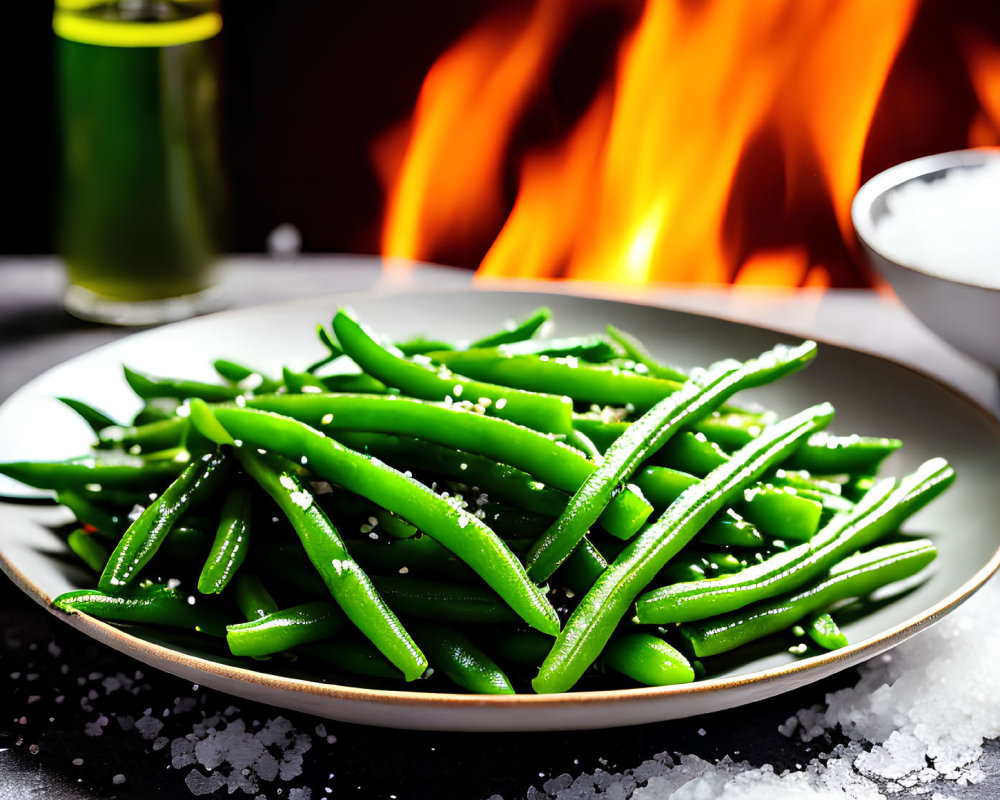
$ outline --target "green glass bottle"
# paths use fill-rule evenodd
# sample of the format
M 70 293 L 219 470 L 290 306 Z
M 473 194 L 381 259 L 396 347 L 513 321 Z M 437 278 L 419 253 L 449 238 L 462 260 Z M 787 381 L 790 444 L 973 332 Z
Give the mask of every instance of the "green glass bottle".
M 150 0 L 58 0 L 53 22 L 56 39 L 61 140 L 60 190 L 57 227 L 58 246 L 70 279 L 63 303 L 76 316 L 119 324 L 153 324 L 192 315 L 212 302 L 213 266 L 221 245 L 223 225 L 223 184 L 218 151 L 216 115 L 217 82 L 211 41 L 221 29 L 221 18 L 213 2 Z

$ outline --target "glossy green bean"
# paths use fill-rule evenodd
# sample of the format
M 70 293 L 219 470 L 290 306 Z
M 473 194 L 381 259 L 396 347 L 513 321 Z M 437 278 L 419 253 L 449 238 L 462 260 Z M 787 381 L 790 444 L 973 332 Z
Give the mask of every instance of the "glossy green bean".
M 709 521 L 696 537 L 697 542 L 707 545 L 720 545 L 741 548 L 762 548 L 765 544 L 765 540 L 759 530 L 732 509 L 728 509 Z
M 483 408 L 486 413 L 546 432 L 565 433 L 571 429 L 572 405 L 568 399 L 559 395 L 541 394 L 473 380 L 457 375 L 443 375 L 429 366 L 398 356 L 384 347 L 349 314 L 342 310 L 334 317 L 334 332 L 345 351 L 366 372 L 389 386 L 393 386 L 410 395 L 427 400 L 468 402 Z
M 903 444 L 898 439 L 852 435 L 848 436 L 837 436 L 823 432 L 812 437 L 800 447 L 798 451 L 790 456 L 785 467 L 789 469 L 801 469 L 820 474 L 836 474 L 840 473 L 873 475 L 882 462 Z
M 241 572 L 235 579 L 233 583 L 233 595 L 238 607 L 247 620 L 257 619 L 278 611 L 278 605 L 257 575 L 245 572 Z
M 249 446 L 271 450 L 298 461 L 304 458 L 310 470 L 325 479 L 345 486 L 405 518 L 449 549 L 481 576 L 528 624 L 545 632 L 555 632 L 559 625 L 557 616 L 542 591 L 530 581 L 519 561 L 493 532 L 472 514 L 450 503 L 427 487 L 378 461 L 344 447 L 320 432 L 294 419 L 256 410 L 218 407 L 213 410 L 206 405 L 192 403 L 192 420 L 207 436 L 232 441 L 236 438 Z
M 529 339 L 518 342 L 502 344 L 496 347 L 496 356 L 501 357 L 507 355 L 527 355 L 563 357 L 572 356 L 594 364 L 608 361 L 621 355 L 614 345 L 605 337 L 595 334 L 588 335 L 547 339 Z M 427 354 L 433 359 L 435 355 L 432 351 Z
M 472 692 L 482 694 L 514 694 L 509 680 L 497 664 L 469 639 L 447 626 L 428 623 L 422 623 L 413 627 L 418 640 L 428 654 L 429 661 L 433 669 L 439 670 L 458 686 Z
M 317 337 L 327 350 L 327 354 L 311 364 L 306 368 L 306 372 L 312 373 L 333 362 L 344 355 L 343 351 L 335 341 L 327 329 L 322 325 L 317 325 Z
M 155 420 L 141 425 L 119 426 L 106 428 L 101 431 L 98 438 L 98 447 L 103 448 L 119 447 L 134 455 L 159 451 L 179 447 L 185 439 L 188 427 L 188 419 L 178 416 L 172 416 L 167 418 Z
M 225 359 L 218 359 L 213 362 L 213 367 L 219 375 L 233 384 L 243 392 L 268 393 L 278 390 L 281 386 L 281 382 L 269 377 L 257 370 L 239 363 Z
M 552 316 L 550 308 L 540 307 L 532 312 L 524 319 L 520 321 L 511 321 L 502 329 L 470 342 L 469 348 L 485 348 L 511 344 L 531 339 Z
M 598 656 L 636 596 L 709 519 L 767 470 L 783 459 L 803 438 L 830 421 L 834 411 L 827 403 L 807 409 L 774 425 L 671 504 L 661 517 L 645 528 L 622 552 L 581 600 L 562 630 L 532 685 L 540 693 L 560 692 L 571 688 Z
M 558 516 L 570 496 L 564 492 L 548 487 L 525 472 L 514 467 L 487 457 L 454 449 L 416 438 L 375 433 L 338 432 L 335 438 L 350 448 L 373 455 L 401 470 L 424 470 L 478 488 L 490 498 L 505 501 L 525 510 L 551 517 Z
M 227 619 L 221 611 L 174 588 L 159 584 L 145 584 L 129 588 L 126 593 L 110 594 L 94 589 L 77 590 L 62 594 L 53 600 L 53 606 L 66 613 L 83 613 L 105 620 L 156 624 L 182 628 L 201 632 L 216 636 L 224 636 Z
M 81 489 L 90 486 L 115 489 L 129 489 L 137 491 L 161 488 L 177 477 L 187 464 L 183 461 L 167 459 L 159 460 L 150 460 L 132 456 L 124 456 L 111 459 L 101 459 L 86 457 L 56 462 L 14 462 L 0 463 L 0 473 L 27 485 L 50 490 Z
M 834 650 L 845 647 L 849 644 L 848 638 L 843 632 L 829 613 L 821 613 L 813 617 L 806 626 L 806 632 L 817 645 L 827 650 Z
M 90 495 L 94 495 L 81 489 L 72 490 L 68 489 L 56 492 L 56 501 L 70 510 L 79 522 L 93 529 L 99 534 L 108 539 L 116 541 L 129 524 L 129 519 L 124 512 L 117 513 L 99 506 Z
M 931 459 L 897 484 L 892 478 L 880 481 L 849 511 L 835 516 L 812 540 L 775 555 L 735 575 L 662 587 L 642 595 L 636 602 L 636 618 L 639 622 L 659 624 L 697 620 L 735 610 L 762 599 L 791 591 L 824 572 L 848 554 L 871 544 L 946 489 L 954 481 L 954 470 L 942 459 Z
M 103 569 L 110 554 L 109 548 L 97 540 L 94 535 L 81 529 L 75 529 L 67 535 L 67 544 L 74 553 L 88 566 L 98 575 Z
M 230 651 L 237 656 L 261 657 L 291 649 L 300 645 L 325 639 L 336 634 L 345 627 L 347 620 L 343 612 L 335 603 L 328 601 L 314 601 L 278 610 L 245 622 L 228 625 L 226 629 L 226 638 Z
M 645 459 L 665 444 L 673 434 L 690 421 L 704 415 L 742 389 L 778 378 L 804 366 L 815 356 L 816 343 L 807 342 L 795 348 L 779 346 L 744 364 L 725 362 L 712 368 L 701 378 L 688 382 L 641 417 L 608 450 L 603 461 L 587 478 L 571 499 L 563 512 L 536 543 L 526 559 L 529 575 L 536 581 L 546 580 L 569 554 L 610 501 L 613 491 L 636 470 Z
M 710 440 L 702 433 L 690 431 L 683 431 L 670 439 L 656 455 L 656 463 L 665 466 L 702 477 L 728 459 L 728 455 L 714 442 Z
M 866 596 L 884 586 L 914 575 L 929 564 L 936 557 L 936 548 L 928 539 L 881 546 L 847 558 L 831 570 L 826 577 L 796 593 L 762 601 L 744 609 L 700 622 L 689 622 L 681 625 L 681 632 L 697 657 L 706 657 L 728 651 L 752 641 L 786 629 L 805 617 L 845 599 Z
M 261 454 L 248 447 L 234 447 L 234 452 L 242 467 L 274 500 L 291 523 L 315 569 L 319 573 L 333 598 L 354 625 L 410 680 L 420 677 L 426 667 L 426 659 L 398 619 L 378 593 L 371 581 L 349 553 L 336 529 L 297 476 L 294 464 L 273 454 Z
M 346 672 L 369 677 L 398 680 L 404 678 L 401 672 L 395 667 L 367 640 L 344 633 L 334 639 L 321 641 L 304 645 L 298 648 L 299 653 L 318 659 Z
M 511 623 L 518 619 L 511 609 L 492 592 L 482 587 L 416 578 L 407 576 L 373 576 L 372 581 L 379 593 L 392 608 L 405 617 L 464 624 Z
M 57 397 L 56 399 L 77 413 L 80 417 L 96 435 L 106 428 L 118 425 L 116 421 L 105 413 L 79 400 L 67 397 Z
M 222 502 L 222 506 L 212 545 L 199 577 L 197 585 L 198 590 L 205 594 L 217 594 L 222 592 L 244 562 L 249 545 L 250 529 L 250 512 L 251 500 L 249 490 L 244 486 L 236 486 L 228 491 Z
M 637 373 L 613 365 L 587 363 L 574 356 L 540 356 L 499 351 L 455 350 L 435 354 L 435 359 L 456 373 L 473 379 L 551 395 L 560 394 L 568 396 L 578 403 L 630 406 L 644 412 L 680 387 L 679 382 Z
M 255 398 L 247 401 L 246 407 L 269 411 L 299 420 L 334 437 L 338 431 L 367 431 L 410 436 L 491 458 L 526 472 L 551 488 L 575 492 L 596 466 L 579 452 L 544 434 L 508 421 L 486 416 L 464 409 L 399 396 L 283 394 Z M 653 509 L 638 492 L 627 490 L 616 496 L 600 522 L 612 533 L 626 538 L 634 533 L 648 517 Z
M 123 367 L 125 379 L 134 392 L 142 399 L 164 398 L 187 399 L 196 397 L 211 402 L 218 402 L 232 399 L 244 393 L 239 388 L 191 380 L 152 376 L 127 367 Z
M 614 638 L 605 647 L 601 658 L 606 665 L 639 683 L 654 686 L 676 685 L 693 682 L 695 678 L 695 672 L 687 658 L 675 648 L 659 637 L 647 632 L 633 632 Z
M 98 582 L 98 586 L 102 591 L 114 593 L 132 582 L 157 551 L 173 526 L 198 495 L 211 491 L 228 468 L 228 461 L 222 454 L 209 454 L 191 463 L 131 524 L 119 540 Z
M 637 364 L 643 365 L 651 376 L 681 382 L 687 381 L 688 376 L 681 370 L 662 363 L 653 357 L 638 338 L 627 332 L 609 324 L 606 328 L 609 337 L 622 348 L 626 356 Z
M 737 511 L 758 528 L 774 538 L 802 541 L 808 540 L 817 532 L 823 511 L 822 503 L 810 497 L 805 496 L 793 487 L 782 487 L 767 483 L 761 483 L 746 490 L 742 499 L 736 506 Z

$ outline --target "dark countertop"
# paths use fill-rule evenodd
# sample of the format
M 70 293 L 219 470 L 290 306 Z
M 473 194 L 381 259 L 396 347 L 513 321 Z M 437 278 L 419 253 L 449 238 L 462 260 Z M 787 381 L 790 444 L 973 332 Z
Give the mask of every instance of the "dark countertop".
M 606 731 L 526 734 L 450 734 L 384 730 L 334 722 L 249 702 L 196 686 L 146 666 L 81 635 L 29 600 L 4 576 L 0 580 L 0 798 L 49 797 L 66 799 L 225 796 L 319 800 L 323 798 L 502 798 L 548 797 L 569 780 L 542 786 L 557 776 L 623 772 L 661 753 L 693 755 L 711 761 L 727 757 L 781 770 L 799 768 L 835 743 L 828 734 L 807 744 L 778 730 L 798 710 L 822 703 L 827 693 L 858 683 L 854 669 L 794 692 L 743 708 L 685 720 Z M 934 339 L 892 297 L 864 291 L 807 293 L 661 287 L 640 289 L 579 284 L 573 292 L 619 296 L 748 321 L 768 321 L 775 327 L 887 354 L 960 387 L 985 406 L 994 403 L 995 377 Z M 130 332 L 72 320 L 58 306 L 62 272 L 52 259 L 0 259 L 0 400 L 47 368 Z M 233 259 L 222 280 L 232 307 L 313 294 L 384 288 L 449 288 L 469 285 L 470 274 L 444 268 L 423 268 L 383 275 L 374 260 L 328 257 L 284 263 L 261 259 Z M 949 796 L 996 797 L 1000 791 L 1000 769 L 984 765 L 985 781 L 969 789 L 950 784 L 924 786 Z M 246 752 L 256 746 L 246 764 L 223 760 L 211 774 L 204 765 L 218 762 L 221 753 Z

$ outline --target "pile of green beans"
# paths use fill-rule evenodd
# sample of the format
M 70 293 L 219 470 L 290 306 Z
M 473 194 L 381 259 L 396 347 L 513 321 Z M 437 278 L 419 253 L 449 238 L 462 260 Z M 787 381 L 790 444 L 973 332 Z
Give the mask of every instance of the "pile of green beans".
M 848 644 L 836 620 L 842 608 L 923 570 L 935 557 L 934 543 L 901 533 L 903 522 L 952 484 L 955 471 L 941 458 L 932 459 L 901 479 L 877 477 L 882 462 L 902 444 L 895 439 L 829 434 L 834 409 L 824 402 L 787 417 L 741 406 L 735 395 L 802 369 L 816 356 L 816 344 L 781 345 L 742 362 L 730 359 L 686 370 L 657 361 L 637 338 L 614 327 L 584 336 L 550 337 L 551 313 L 544 308 L 475 341 L 455 342 L 425 337 L 389 343 L 344 309 L 317 330 L 322 352 L 270 375 L 229 359 L 216 360 L 217 383 L 146 374 L 125 366 L 123 376 L 142 404 L 135 417 L 121 422 L 76 398 L 59 398 L 95 432 L 92 452 L 66 461 L 0 463 L 0 473 L 50 491 L 74 518 L 62 531 L 93 586 L 55 598 L 55 607 L 129 625 L 171 626 L 202 636 L 207 645 L 260 669 L 300 669 L 322 681 L 501 694 L 686 683 L 713 673 L 713 657 L 746 646 L 813 654 Z

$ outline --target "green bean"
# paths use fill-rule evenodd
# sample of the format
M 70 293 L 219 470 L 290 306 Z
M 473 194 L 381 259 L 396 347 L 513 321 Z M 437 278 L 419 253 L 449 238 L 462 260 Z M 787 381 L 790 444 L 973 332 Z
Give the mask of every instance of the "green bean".
M 573 427 L 588 437 L 601 452 L 605 452 L 628 428 L 630 423 L 620 420 L 612 420 L 606 419 L 602 416 L 591 413 L 573 415 Z
M 609 324 L 606 329 L 610 338 L 624 349 L 625 355 L 636 363 L 644 366 L 652 376 L 680 382 L 685 382 L 689 378 L 683 371 L 661 363 L 650 354 L 641 341 L 631 334 Z
M 400 342 L 395 342 L 394 345 L 403 355 L 408 357 L 416 355 L 429 355 L 437 351 L 450 350 L 455 349 L 455 344 L 446 341 L 429 339 L 419 336 Z
M 527 355 L 563 357 L 572 356 L 593 363 L 602 363 L 617 357 L 621 354 L 610 341 L 604 337 L 596 334 L 589 335 L 547 339 L 530 339 L 498 345 L 495 349 L 495 356 L 500 357 L 508 355 Z M 430 358 L 435 359 L 434 351 L 426 353 Z M 486 348 L 480 348 L 482 352 Z
M 473 515 L 442 498 L 427 487 L 380 462 L 344 447 L 320 432 L 293 419 L 258 410 L 220 407 L 213 410 L 203 404 L 192 403 L 192 420 L 207 435 L 222 441 L 237 439 L 250 445 L 281 453 L 287 457 L 305 460 L 311 470 L 321 477 L 343 485 L 407 519 L 423 531 L 436 539 L 476 571 L 528 624 L 548 633 L 558 631 L 558 618 L 541 589 L 531 583 L 519 561 L 493 532 Z
M 312 373 L 333 362 L 344 355 L 343 351 L 333 339 L 331 335 L 323 325 L 317 325 L 317 335 L 321 342 L 327 349 L 327 355 L 311 364 L 306 368 L 306 372 Z
M 473 348 L 482 348 L 493 347 L 515 343 L 530 339 L 543 325 L 551 319 L 551 310 L 546 307 L 540 307 L 534 311 L 523 320 L 519 322 L 512 321 L 501 330 L 473 341 L 469 346 Z
M 790 456 L 786 465 L 787 469 L 801 469 L 821 474 L 834 474 L 843 473 L 872 475 L 876 472 L 883 460 L 901 446 L 901 441 L 897 439 L 853 435 L 849 436 L 835 436 L 824 432 L 812 437 L 800 447 L 798 451 Z
M 597 448 L 592 440 L 579 430 L 573 429 L 566 435 L 564 440 L 566 444 L 573 447 L 583 454 L 587 459 L 595 463 L 600 463 L 603 459 L 603 454 L 601 450 Z
M 195 497 L 212 489 L 228 465 L 227 459 L 220 454 L 209 454 L 189 465 L 173 483 L 134 520 L 122 536 L 114 550 L 97 584 L 101 590 L 114 593 L 131 582 L 157 551 L 165 538 L 179 518 L 188 508 Z
M 513 694 L 514 690 L 505 674 L 481 649 L 456 631 L 446 626 L 426 623 L 422 623 L 414 627 L 418 640 L 427 653 L 432 667 L 442 672 L 455 684 L 474 693 L 485 694 Z
M 954 481 L 954 470 L 942 459 L 930 459 L 898 484 L 892 479 L 882 480 L 866 494 L 852 510 L 835 516 L 812 540 L 775 555 L 735 575 L 662 587 L 642 595 L 636 603 L 636 618 L 639 622 L 661 624 L 696 620 L 738 609 L 758 600 L 793 590 L 831 567 L 844 556 L 874 542 L 947 488 Z
M 670 439 L 656 455 L 656 463 L 698 476 L 702 477 L 728 459 L 728 455 L 718 445 L 707 438 L 704 434 L 691 431 L 683 431 Z
M 314 601 L 279 610 L 245 622 L 228 625 L 226 629 L 226 638 L 230 651 L 237 656 L 261 657 L 288 650 L 303 644 L 328 638 L 339 632 L 347 624 L 344 612 L 331 601 Z
M 106 428 L 118 425 L 115 420 L 103 412 L 79 400 L 67 397 L 57 397 L 56 399 L 67 406 L 79 415 L 84 422 L 88 425 L 95 434 L 100 434 L 100 432 Z
M 608 563 L 600 551 L 585 537 L 571 555 L 561 566 L 558 572 L 559 583 L 575 594 L 585 594 L 593 585 L 607 567 Z M 523 551 L 527 552 L 528 546 Z M 527 545 L 533 544 L 533 540 Z
M 499 629 L 489 638 L 489 650 L 501 661 L 523 667 L 537 667 L 543 660 L 551 648 L 552 642 L 551 638 L 532 630 L 522 628 L 514 630 L 506 629 Z
M 468 410 L 398 396 L 283 394 L 247 400 L 246 407 L 269 411 L 294 418 L 322 431 L 368 431 L 412 436 L 492 458 L 528 473 L 550 487 L 566 491 L 576 491 L 596 465 L 574 449 L 566 446 L 541 433 L 505 420 L 484 416 Z M 628 490 L 616 496 L 600 522 L 611 532 L 626 538 L 634 533 L 648 517 L 653 508 L 635 491 Z
M 419 535 L 406 539 L 392 540 L 388 543 L 377 542 L 370 539 L 350 540 L 349 548 L 352 554 L 364 567 L 380 573 L 393 572 L 404 574 L 414 574 L 467 580 L 475 574 L 462 562 L 430 536 Z
M 405 617 L 468 624 L 478 624 L 512 622 L 517 620 L 516 614 L 491 591 L 480 587 L 414 578 L 408 575 L 392 577 L 375 576 L 371 579 L 377 590 L 387 603 Z
M 141 425 L 117 426 L 104 429 L 100 432 L 98 439 L 98 448 L 120 447 L 133 455 L 149 452 L 155 452 L 180 446 L 184 440 L 188 429 L 188 420 L 177 415 L 163 419 L 155 420 Z
M 414 396 L 429 400 L 468 401 L 483 408 L 487 413 L 547 432 L 566 433 L 571 429 L 572 406 L 568 399 L 561 396 L 528 392 L 503 386 L 475 381 L 456 375 L 445 376 L 425 365 L 396 355 L 382 346 L 352 317 L 342 310 L 334 317 L 334 331 L 348 355 L 368 373 L 382 382 Z
M 675 648 L 659 637 L 645 632 L 634 632 L 612 639 L 606 646 L 602 655 L 602 662 L 636 682 L 654 686 L 674 685 L 693 682 L 695 678 L 694 670 L 687 658 Z
M 822 403 L 774 425 L 680 497 L 653 523 L 647 526 L 622 552 L 581 600 L 562 630 L 533 683 L 534 689 L 540 693 L 565 691 L 574 685 L 589 665 L 596 659 L 636 596 L 663 567 L 697 532 L 710 518 L 768 469 L 781 460 L 808 434 L 828 423 L 833 415 L 832 407 Z
M 710 520 L 698 534 L 696 539 L 699 543 L 709 545 L 719 545 L 743 548 L 759 548 L 764 546 L 765 541 L 759 530 L 732 509 L 728 509 Z
M 200 574 L 197 585 L 198 590 L 205 594 L 217 594 L 223 591 L 226 586 L 239 569 L 245 558 L 249 544 L 250 528 L 250 494 L 246 486 L 237 486 L 228 492 L 222 502 L 222 509 L 211 549 Z
M 310 372 L 295 372 L 285 365 L 282 369 L 282 381 L 286 390 L 291 393 L 316 392 L 325 392 L 326 388 L 321 380 L 315 375 Z
M 24 484 L 38 488 L 54 490 L 71 489 L 82 489 L 89 486 L 117 489 L 131 489 L 137 491 L 162 487 L 176 477 L 186 465 L 184 461 L 168 459 L 156 460 L 122 456 L 114 459 L 100 459 L 85 457 L 58 462 L 14 462 L 0 463 L 0 472 Z
M 247 572 L 241 572 L 236 578 L 233 583 L 234 598 L 241 612 L 249 620 L 258 619 L 278 611 L 278 606 L 258 576 Z
M 657 578 L 671 584 L 683 581 L 688 582 L 696 582 L 713 576 L 730 573 L 738 573 L 747 567 L 747 563 L 741 560 L 731 553 L 719 552 L 712 552 L 704 553 L 695 551 L 689 552 L 685 550 L 669 561 Z
M 105 620 L 158 624 L 194 630 L 216 636 L 224 635 L 226 621 L 224 615 L 217 609 L 199 602 L 177 589 L 159 584 L 146 584 L 128 588 L 127 592 L 116 594 L 108 594 L 98 590 L 86 589 L 64 593 L 53 600 L 53 606 L 66 613 L 83 613 Z
M 78 521 L 91 528 L 101 535 L 108 539 L 117 540 L 129 524 L 128 518 L 123 514 L 113 512 L 99 506 L 82 489 L 76 490 L 67 489 L 56 493 L 56 501 L 70 510 Z
M 94 535 L 81 529 L 74 529 L 67 537 L 67 544 L 74 553 L 88 566 L 96 573 L 101 573 L 111 552 L 105 545 L 97 541 Z
M 811 639 L 822 648 L 828 650 L 835 650 L 846 646 L 850 643 L 845 635 L 829 613 L 823 613 L 815 616 L 811 619 L 806 627 L 806 631 Z
M 574 356 L 556 357 L 506 353 L 499 351 L 455 350 L 435 354 L 435 359 L 456 373 L 477 380 L 514 387 L 525 391 L 567 395 L 579 403 L 629 405 L 643 412 L 680 387 L 679 382 L 637 373 L 611 365 L 585 363 Z
M 741 389 L 778 378 L 807 364 L 815 355 L 816 343 L 807 342 L 795 348 L 779 346 L 744 364 L 724 362 L 710 369 L 704 377 L 689 382 L 649 411 L 609 448 L 604 460 L 586 479 L 564 510 L 527 555 L 528 574 L 537 581 L 545 580 L 568 555 L 608 503 L 615 488 L 630 476 L 649 455 L 656 452 L 674 433 L 691 420 L 703 415 Z
M 171 418 L 176 415 L 181 405 L 181 401 L 175 398 L 160 397 L 147 399 L 137 413 L 131 418 L 130 424 L 134 426 L 144 425 L 151 422 Z
M 212 537 L 207 528 L 199 525 L 188 525 L 181 521 L 172 527 L 167 536 L 163 540 L 157 552 L 158 556 L 164 560 L 186 564 L 201 558 L 211 545 Z
M 259 371 L 239 363 L 224 359 L 218 359 L 213 362 L 213 366 L 218 374 L 244 392 L 268 393 L 276 391 L 282 386 L 281 382 L 268 377 Z
M 174 398 L 179 399 L 198 398 L 211 402 L 231 400 L 244 393 L 239 389 L 231 386 L 225 386 L 198 381 L 151 376 L 123 366 L 125 379 L 134 392 L 142 399 L 165 398 Z
M 348 633 L 339 636 L 334 640 L 326 640 L 304 645 L 298 648 L 298 652 L 331 664 L 344 671 L 365 676 L 390 679 L 402 679 L 403 675 L 368 640 L 358 637 L 353 637 Z
M 371 581 L 350 555 L 336 529 L 295 474 L 294 466 L 285 459 L 271 454 L 258 454 L 245 447 L 234 447 L 236 457 L 247 472 L 275 501 L 292 524 L 310 560 L 336 602 L 351 621 L 410 680 L 420 677 L 426 667 L 426 660 L 408 633 L 378 593 Z
M 551 517 L 558 516 L 569 497 L 566 493 L 546 486 L 524 471 L 484 456 L 457 450 L 416 438 L 375 433 L 357 433 L 349 432 L 338 432 L 334 438 L 350 448 L 376 456 L 399 469 L 424 470 L 477 488 L 490 497 L 505 501 L 525 510 Z
M 737 510 L 754 525 L 774 538 L 804 541 L 809 539 L 817 532 L 824 506 L 814 499 L 802 495 L 799 490 L 792 487 L 777 487 L 771 484 L 763 483 L 747 489 L 741 502 L 737 504 Z
M 655 508 L 663 508 L 668 506 L 678 498 L 684 491 L 699 482 L 697 477 L 668 467 L 648 466 L 639 469 L 633 476 L 633 483 Z
M 340 374 L 320 376 L 319 381 L 324 391 L 328 392 L 343 393 L 381 394 L 396 393 L 383 383 L 371 376 L 364 373 L 344 373 Z
M 930 563 L 936 557 L 936 549 L 930 541 L 923 539 L 881 546 L 845 559 L 830 571 L 826 577 L 796 593 L 762 601 L 744 609 L 700 622 L 683 623 L 681 632 L 697 657 L 705 657 L 728 651 L 749 642 L 786 629 L 802 618 L 844 599 L 866 596 L 886 585 L 914 575 Z

